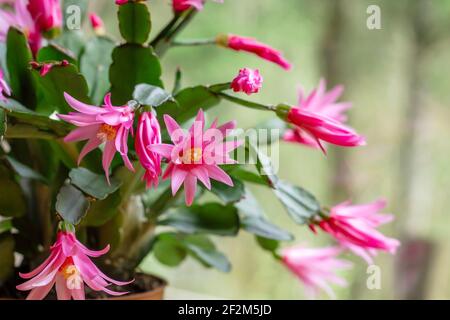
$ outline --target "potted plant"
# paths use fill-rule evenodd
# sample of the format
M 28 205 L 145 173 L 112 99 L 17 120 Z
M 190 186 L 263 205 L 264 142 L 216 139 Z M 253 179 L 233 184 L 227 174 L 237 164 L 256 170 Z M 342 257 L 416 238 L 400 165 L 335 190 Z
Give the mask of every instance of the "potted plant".
M 234 79 L 224 79 L 223 83 L 182 88 L 181 71 L 177 72 L 173 89 L 161 80 L 162 71 L 160 60 L 172 46 L 213 45 L 254 54 L 285 69 L 290 69 L 290 64 L 280 52 L 254 39 L 235 35 L 220 35 L 212 39 L 191 41 L 177 39 L 179 34 L 203 7 L 204 0 L 173 0 L 174 17 L 161 31 L 152 37 L 150 8 L 145 1 L 116 1 L 121 39 L 113 39 L 106 35 L 101 19 L 93 13 L 89 18 L 96 35 L 87 36 L 80 31 L 69 30 L 69 21 L 83 21 L 88 1 L 18 0 L 1 8 L 0 15 L 1 26 L 0 133 L 2 139 L 0 151 L 0 297 L 37 299 L 50 298 L 66 299 L 103 298 L 113 295 L 123 299 L 161 299 L 165 280 L 138 272 L 141 261 L 151 252 L 163 264 L 176 267 L 189 255 L 205 266 L 227 272 L 232 267 L 226 256 L 217 250 L 210 236 L 236 236 L 240 229 L 254 234 L 260 246 L 289 268 L 313 291 L 320 288 L 332 294 L 326 281 L 341 284 L 342 280 L 333 273 L 349 264 L 337 256 L 344 250 L 351 250 L 369 260 L 377 250 L 394 252 L 399 243 L 379 233 L 375 228 L 389 220 L 390 216 L 377 213 L 385 206 L 383 201 L 357 206 L 346 203 L 331 208 L 323 207 L 312 194 L 300 187 L 278 178 L 272 162 L 261 146 L 270 146 L 275 137 L 326 152 L 326 143 L 350 148 L 363 145 L 365 139 L 344 123 L 344 112 L 350 105 L 336 102 L 342 92 L 341 86 L 327 92 L 324 81 L 308 96 L 302 95 L 298 106 L 257 103 L 241 96 L 259 93 L 263 79 L 258 70 L 242 68 Z M 280 249 L 280 242 L 294 240 L 291 234 L 270 222 L 248 189 L 249 183 L 268 187 L 284 205 L 295 223 L 328 233 L 337 240 L 338 246 L 321 249 L 298 247 Z M 204 114 L 225 99 L 240 106 L 274 114 L 273 121 L 258 126 L 265 135 L 238 135 L 236 122 L 206 121 Z M 202 200 L 207 193 L 216 196 L 209 203 Z

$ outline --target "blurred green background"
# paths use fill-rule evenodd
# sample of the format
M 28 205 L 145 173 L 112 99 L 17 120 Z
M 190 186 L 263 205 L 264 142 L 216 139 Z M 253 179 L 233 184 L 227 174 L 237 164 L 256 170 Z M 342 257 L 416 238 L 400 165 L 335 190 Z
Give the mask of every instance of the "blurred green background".
M 297 89 L 300 84 L 310 91 L 322 77 L 327 78 L 330 86 L 340 83 L 346 85 L 345 99 L 354 103 L 350 113 L 350 124 L 367 137 L 367 147 L 352 149 L 339 149 L 331 147 L 328 157 L 318 151 L 284 143 L 280 145 L 280 176 L 306 188 L 316 194 L 321 201 L 330 205 L 349 199 L 355 202 L 367 202 L 383 196 L 389 203 L 388 210 L 397 216 L 396 222 L 382 229 L 387 235 L 402 239 L 402 248 L 396 257 L 380 254 L 375 263 L 381 267 L 382 285 L 381 290 L 369 290 L 366 285 L 368 275 L 366 262 L 349 254 L 346 258 L 355 261 L 355 269 L 343 275 L 349 280 L 349 288 L 336 290 L 339 298 L 366 299 L 421 298 L 437 299 L 450 298 L 450 166 L 450 87 L 450 2 L 445 0 L 321 0 L 225 0 L 223 5 L 210 1 L 178 39 L 211 38 L 220 33 L 231 33 L 254 37 L 281 50 L 295 66 L 290 73 L 253 56 L 213 47 L 172 48 L 162 60 L 166 85 L 171 88 L 176 68 L 180 67 L 183 73 L 183 85 L 210 84 L 228 81 L 236 75 L 239 67 L 259 68 L 265 80 L 262 92 L 251 99 L 271 103 L 286 102 L 294 105 L 297 100 Z M 211 297 L 237 299 L 304 299 L 301 283 L 268 254 L 260 249 L 251 235 L 241 232 L 238 238 L 215 238 L 218 247 L 228 255 L 234 266 L 229 275 L 205 268 L 190 259 L 177 269 L 161 266 L 151 255 L 143 262 L 142 269 L 165 278 L 170 282 L 169 298 Z M 270 191 L 254 188 L 255 193 L 272 221 L 296 234 L 296 242 L 319 246 L 331 243 L 325 235 L 315 236 L 307 229 L 294 224 Z M 210 119 L 217 114 L 222 121 L 237 119 L 240 127 L 249 128 L 271 116 L 224 102 L 210 113 Z M 111 0 L 97 0 L 91 4 L 91 10 L 97 12 L 105 20 L 108 33 L 119 37 L 116 24 L 116 9 Z M 170 0 L 150 0 L 154 34 L 172 17 Z M 381 30 L 369 30 L 366 25 L 368 6 L 374 4 L 381 8 Z

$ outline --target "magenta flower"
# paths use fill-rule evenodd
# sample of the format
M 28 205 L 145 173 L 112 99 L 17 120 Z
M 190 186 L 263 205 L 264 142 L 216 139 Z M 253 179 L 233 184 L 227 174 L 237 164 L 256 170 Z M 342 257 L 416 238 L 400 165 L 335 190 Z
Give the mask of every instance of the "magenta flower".
M 248 68 L 240 69 L 238 76 L 232 81 L 231 86 L 234 92 L 245 92 L 248 96 L 254 93 L 258 93 L 262 86 L 263 79 L 260 74 L 258 69 L 254 70 Z
M 234 129 L 236 125 L 235 121 L 229 122 L 217 128 L 217 120 L 212 124 L 210 128 L 205 130 L 205 121 L 203 111 L 200 110 L 193 124 L 188 132 L 184 132 L 174 119 L 167 115 L 164 116 L 164 120 L 172 141 L 174 145 L 167 144 L 151 145 L 149 149 L 161 155 L 165 158 L 169 160 L 169 164 L 163 176 L 163 179 L 171 178 L 171 184 L 173 196 L 177 193 L 182 184 L 184 184 L 185 194 L 185 201 L 188 206 L 192 205 L 196 192 L 197 180 L 201 181 L 207 189 L 211 188 L 210 178 L 216 180 L 233 187 L 233 182 L 227 173 L 220 168 L 219 165 L 228 164 L 234 164 L 237 162 L 229 157 L 229 153 L 241 145 L 242 141 L 224 141 L 228 130 Z
M 4 76 L 2 71 L 0 68 L 0 100 L 5 102 L 7 99 L 5 96 L 5 95 L 9 96 L 11 95 L 11 91 L 9 86 L 4 79 Z
M 394 254 L 397 248 L 401 244 L 398 240 L 386 237 L 380 232 L 376 228 L 393 220 L 393 215 L 379 214 L 378 212 L 386 206 L 385 201 L 379 200 L 372 203 L 360 205 L 352 205 L 348 202 L 343 203 L 336 206 L 331 209 L 329 217 L 310 225 L 311 229 L 315 232 L 315 225 L 317 225 L 324 231 L 328 233 L 332 236 L 340 243 L 342 247 L 349 249 L 367 261 L 367 263 L 372 264 L 372 257 L 376 255 L 377 250 L 385 251 Z
M 95 13 L 91 13 L 89 16 L 89 17 L 91 24 L 92 27 L 96 33 L 103 34 L 104 32 L 104 24 L 102 19 L 96 14 Z
M 339 122 L 344 123 L 346 122 L 347 118 L 344 112 L 351 107 L 351 103 L 345 102 L 335 102 L 342 94 L 344 89 L 343 86 L 337 86 L 330 91 L 326 93 L 326 83 L 324 79 L 321 79 L 318 88 L 312 91 L 310 95 L 305 98 L 303 87 L 299 89 L 299 98 L 298 107 L 301 108 L 306 109 L 312 112 L 329 117 Z M 317 140 L 307 132 L 297 127 L 295 128 L 287 129 L 283 137 L 284 141 L 297 143 L 318 149 L 321 147 Z
M 126 285 L 132 282 L 121 282 L 110 278 L 100 271 L 94 263 L 88 257 L 99 257 L 105 254 L 109 251 L 109 245 L 101 251 L 94 251 L 90 250 L 77 240 L 73 232 L 63 231 L 59 231 L 57 235 L 57 240 L 54 245 L 50 248 L 50 256 L 39 266 L 29 273 L 24 274 L 20 273 L 20 277 L 29 280 L 17 286 L 17 289 L 23 291 L 31 291 L 27 297 L 27 300 L 41 300 L 45 298 L 53 286 L 55 285 L 58 300 L 85 300 L 84 284 L 88 285 L 93 291 L 103 291 L 110 295 L 117 296 L 126 294 L 129 292 L 117 292 L 106 288 L 112 283 L 116 285 Z
M 282 250 L 282 260 L 286 267 L 292 271 L 304 284 L 308 297 L 313 298 L 318 295 L 319 289 L 323 290 L 328 294 L 331 299 L 336 297 L 329 283 L 343 287 L 347 286 L 346 280 L 334 274 L 339 270 L 343 270 L 351 268 L 352 264 L 345 260 L 336 258 L 341 253 L 341 249 L 334 247 L 323 248 L 319 249 L 305 248 L 301 246 L 295 246 Z
M 10 27 L 14 27 L 20 29 L 24 33 L 27 38 L 30 47 L 35 55 L 41 46 L 42 39 L 41 35 L 39 31 L 35 26 L 34 22 L 30 14 L 27 9 L 27 0 L 16 0 L 14 3 L 14 11 L 8 11 L 0 8 L 0 42 L 5 42 L 8 31 Z
M 117 0 L 114 2 L 118 5 L 122 5 L 128 3 L 128 0 Z
M 178 13 L 194 8 L 199 11 L 203 9 L 205 1 L 206 0 L 173 0 L 172 2 L 173 10 Z M 223 0 L 214 0 L 214 1 L 219 3 L 223 3 Z
M 159 176 L 161 175 L 161 156 L 157 153 L 149 149 L 148 146 L 161 144 L 161 135 L 159 123 L 155 116 L 152 112 L 143 112 L 139 119 L 135 142 L 135 149 L 142 166 L 146 171 L 142 180 L 146 181 L 147 188 L 153 187 L 157 188 L 159 180 Z
M 291 70 L 291 65 L 282 55 L 282 53 L 267 45 L 259 42 L 252 38 L 243 37 L 235 35 L 219 35 L 217 38 L 217 43 L 222 46 L 230 48 L 237 51 L 243 51 L 255 54 L 260 57 L 266 60 L 274 63 L 280 66 L 286 70 Z
M 31 15 L 35 23 L 37 29 L 43 32 L 47 32 L 53 29 L 57 28 L 61 28 L 63 21 L 62 12 L 59 0 L 29 0 L 27 8 Z
M 79 127 L 67 135 L 64 139 L 65 142 L 72 142 L 88 140 L 81 152 L 78 159 L 78 165 L 85 155 L 104 143 L 102 163 L 108 182 L 109 182 L 109 168 L 116 152 L 119 152 L 128 170 L 135 171 L 127 155 L 128 151 L 127 141 L 130 130 L 133 135 L 133 127 L 134 114 L 132 108 L 126 105 L 118 107 L 111 105 L 111 93 L 105 96 L 103 107 L 98 107 L 85 104 L 73 98 L 68 93 L 64 94 L 67 103 L 78 112 L 71 112 L 67 115 L 58 114 L 59 118 L 72 124 Z

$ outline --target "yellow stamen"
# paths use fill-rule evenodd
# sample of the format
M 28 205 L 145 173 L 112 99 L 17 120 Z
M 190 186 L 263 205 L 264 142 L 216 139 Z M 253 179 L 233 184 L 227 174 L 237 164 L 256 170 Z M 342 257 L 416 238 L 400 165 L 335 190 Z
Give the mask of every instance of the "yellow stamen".
M 106 124 L 102 124 L 99 129 L 97 135 L 97 137 L 101 140 L 105 142 L 114 140 L 116 136 L 117 130 L 116 128 L 110 125 Z
M 197 163 L 201 161 L 203 155 L 202 154 L 202 148 L 192 148 L 186 151 L 185 151 L 182 157 L 182 161 L 184 164 L 188 164 Z

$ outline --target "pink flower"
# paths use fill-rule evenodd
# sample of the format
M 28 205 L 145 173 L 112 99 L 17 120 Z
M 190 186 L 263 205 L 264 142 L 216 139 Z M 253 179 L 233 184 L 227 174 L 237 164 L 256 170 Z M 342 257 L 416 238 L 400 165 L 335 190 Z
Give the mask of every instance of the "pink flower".
M 35 55 L 41 46 L 42 38 L 40 32 L 36 28 L 32 18 L 26 7 L 28 1 L 24 0 L 16 0 L 14 4 L 14 11 L 8 11 L 0 8 L 0 41 L 5 42 L 8 31 L 10 27 L 14 27 L 20 29 L 24 33 L 28 40 L 30 47 Z
M 62 12 L 59 0 L 29 0 L 27 8 L 31 15 L 33 19 L 38 30 L 42 32 L 47 32 L 53 29 L 57 28 L 61 28 L 63 21 Z
M 286 141 L 300 143 L 315 148 L 321 148 L 325 154 L 326 151 L 322 141 L 341 146 L 350 147 L 365 145 L 365 139 L 356 133 L 352 128 L 345 126 L 342 122 L 346 121 L 346 116 L 342 113 L 352 105 L 348 103 L 335 103 L 343 90 L 343 86 L 338 86 L 326 94 L 325 82 L 321 80 L 318 89 L 314 90 L 305 100 L 302 89 L 300 92 L 299 105 L 291 108 L 288 113 L 286 119 L 289 123 L 294 124 L 295 128 L 287 131 L 283 138 Z
M 122 5 L 128 3 L 128 0 L 117 0 L 114 2 L 118 5 Z
M 118 107 L 111 105 L 111 93 L 105 96 L 103 107 L 98 107 L 85 104 L 73 98 L 68 93 L 64 94 L 67 103 L 78 112 L 71 112 L 67 115 L 57 115 L 61 119 L 79 127 L 67 135 L 64 139 L 65 142 L 71 142 L 89 140 L 81 152 L 78 159 L 78 165 L 86 154 L 92 151 L 103 143 L 105 143 L 103 153 L 102 164 L 109 183 L 109 168 L 116 152 L 119 152 L 128 170 L 135 171 L 127 155 L 128 151 L 127 143 L 129 132 L 133 133 L 132 130 L 134 115 L 132 108 L 126 105 Z
M 7 99 L 5 96 L 5 95 L 9 96 L 11 95 L 11 91 L 9 86 L 4 79 L 4 76 L 2 71 L 0 68 L 0 100 L 5 102 Z
M 161 155 L 150 150 L 148 146 L 161 144 L 161 136 L 159 123 L 155 116 L 152 112 L 143 112 L 139 119 L 135 143 L 135 149 L 141 164 L 146 171 L 143 180 L 146 181 L 147 188 L 154 186 L 155 188 L 158 186 L 159 178 L 161 174 Z
M 96 31 L 103 31 L 104 29 L 104 24 L 102 20 L 97 14 L 93 13 L 92 12 L 89 16 L 92 28 Z
M 316 223 L 323 231 L 328 233 L 332 236 L 344 247 L 352 251 L 363 258 L 370 264 L 372 263 L 372 257 L 376 255 L 377 250 L 385 251 L 394 254 L 397 248 L 401 244 L 398 240 L 386 237 L 376 229 L 376 228 L 393 220 L 393 215 L 379 214 L 378 212 L 386 206 L 385 201 L 379 200 L 372 203 L 360 205 L 352 205 L 348 202 L 343 203 L 336 206 L 331 209 L 329 217 L 309 225 L 314 232 Z
M 190 206 L 193 202 L 196 192 L 197 180 L 201 181 L 207 189 L 211 188 L 210 178 L 216 180 L 233 187 L 233 182 L 226 172 L 221 169 L 218 165 L 229 164 L 234 164 L 237 162 L 229 157 L 229 153 L 241 145 L 242 141 L 224 141 L 228 130 L 234 129 L 236 125 L 235 121 L 229 122 L 217 128 L 217 120 L 212 124 L 210 128 L 205 130 L 205 121 L 203 111 L 200 110 L 193 124 L 188 132 L 184 132 L 174 119 L 167 115 L 164 116 L 164 120 L 172 141 L 174 145 L 166 144 L 153 145 L 149 146 L 150 150 L 161 155 L 170 161 L 162 179 L 171 178 L 172 193 L 175 195 L 183 183 L 184 184 L 186 205 Z
M 263 79 L 258 70 L 253 70 L 248 68 L 240 69 L 238 76 L 232 81 L 231 86 L 234 92 L 245 92 L 248 96 L 254 93 L 258 93 L 262 86 Z
M 259 42 L 252 38 L 243 37 L 235 35 L 219 35 L 217 38 L 217 43 L 222 46 L 230 48 L 237 51 L 243 51 L 256 54 L 258 56 L 264 59 L 279 65 L 286 70 L 291 70 L 291 65 L 282 55 L 282 53 L 267 45 Z
M 203 9 L 204 4 L 205 0 L 173 0 L 172 4 L 173 6 L 173 10 L 178 13 L 181 12 L 194 8 L 199 11 Z M 223 0 L 215 0 L 215 2 L 223 3 Z
M 127 294 L 129 292 L 117 292 L 106 288 L 112 283 L 116 285 L 126 285 L 132 282 L 121 282 L 110 278 L 99 270 L 89 257 L 99 257 L 105 254 L 109 251 L 109 245 L 101 251 L 91 251 L 76 239 L 74 232 L 64 231 L 59 231 L 57 235 L 57 240 L 54 245 L 50 248 L 50 256 L 39 266 L 29 273 L 24 274 L 20 273 L 20 277 L 29 280 L 17 286 L 17 290 L 26 291 L 31 290 L 26 300 L 41 300 L 45 298 L 53 286 L 55 285 L 58 300 L 85 300 L 84 284 L 88 285 L 93 291 L 103 291 L 111 295 L 116 296 Z
M 320 289 L 324 290 L 331 298 L 335 298 L 335 295 L 329 284 L 330 283 L 343 287 L 347 286 L 346 280 L 340 277 L 335 274 L 335 271 L 349 269 L 352 265 L 350 262 L 337 258 L 341 251 L 339 248 L 332 247 L 317 249 L 305 248 L 301 246 L 295 246 L 282 250 L 282 260 L 286 267 L 292 271 L 305 285 L 307 295 L 311 298 L 315 297 Z

